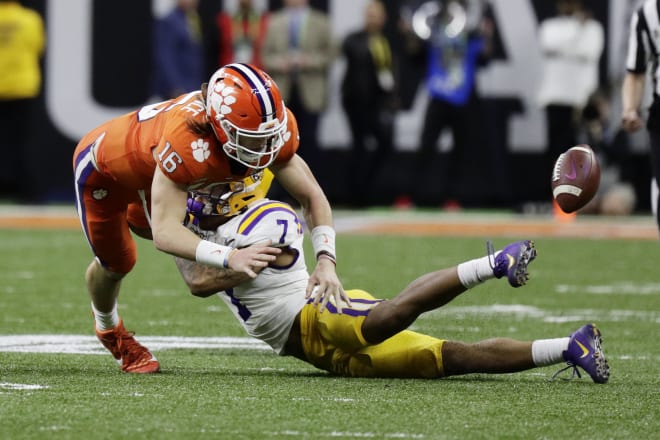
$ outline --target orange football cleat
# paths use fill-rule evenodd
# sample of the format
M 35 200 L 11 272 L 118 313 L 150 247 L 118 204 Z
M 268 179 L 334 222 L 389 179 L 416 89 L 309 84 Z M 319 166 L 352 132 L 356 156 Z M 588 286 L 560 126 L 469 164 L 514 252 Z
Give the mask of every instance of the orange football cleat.
M 100 341 L 112 354 L 123 371 L 129 373 L 139 373 L 143 374 L 152 373 L 156 373 L 160 371 L 160 365 L 157 359 L 152 355 L 148 349 L 135 340 L 133 332 L 128 332 L 125 328 L 121 320 L 118 325 L 113 329 L 105 331 L 100 331 L 96 330 L 96 336 Z

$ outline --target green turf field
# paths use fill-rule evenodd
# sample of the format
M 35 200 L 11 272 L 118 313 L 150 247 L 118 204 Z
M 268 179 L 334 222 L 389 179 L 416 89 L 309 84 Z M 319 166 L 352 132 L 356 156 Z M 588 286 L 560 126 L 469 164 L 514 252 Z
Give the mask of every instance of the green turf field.
M 531 279 L 527 287 L 512 289 L 501 279 L 476 288 L 443 308 L 420 317 L 413 329 L 442 337 L 472 341 L 495 336 L 529 339 L 565 336 L 585 322 L 594 321 L 600 326 L 611 369 L 610 384 L 596 385 L 589 379 L 547 381 L 557 367 L 501 376 L 476 375 L 437 380 L 348 379 L 329 376 L 297 360 L 275 356 L 271 352 L 245 342 L 202 348 L 175 342 L 245 336 L 241 328 L 218 298 L 200 299 L 189 296 L 169 256 L 156 252 L 147 241 L 139 241 L 139 263 L 124 283 L 119 312 L 139 339 L 163 336 L 176 341 L 154 351 L 162 363 L 161 375 L 139 376 L 123 374 L 93 339 L 93 323 L 82 274 L 92 255 L 79 231 L 0 230 L 0 339 L 20 341 L 23 335 L 37 335 L 44 341 L 72 336 L 86 339 L 94 354 L 0 352 L 0 438 L 5 439 L 325 439 L 538 439 L 597 438 L 636 439 L 660 438 L 660 249 L 657 241 L 536 239 L 539 257 L 530 267 Z M 485 253 L 484 238 L 338 236 L 339 272 L 345 287 L 361 287 L 381 297 L 391 297 L 416 276 Z M 495 239 L 498 248 L 513 239 Z

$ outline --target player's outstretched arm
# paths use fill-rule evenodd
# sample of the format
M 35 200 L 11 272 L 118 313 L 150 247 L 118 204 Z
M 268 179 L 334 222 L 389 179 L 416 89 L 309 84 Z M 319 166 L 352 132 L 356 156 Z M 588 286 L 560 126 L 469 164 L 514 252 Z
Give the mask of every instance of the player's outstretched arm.
M 192 295 L 200 297 L 207 297 L 221 291 L 233 288 L 240 284 L 257 276 L 270 262 L 274 261 L 281 252 L 281 249 L 268 247 L 270 243 L 253 245 L 240 249 L 234 249 L 229 256 L 229 268 L 225 269 L 198 263 L 187 259 L 175 257 L 175 262 L 182 276 Z
M 332 298 L 340 313 L 342 309 L 342 303 L 350 305 L 350 299 L 345 292 L 336 272 L 335 232 L 332 226 L 333 222 L 332 212 L 329 202 L 308 166 L 300 156 L 295 155 L 291 160 L 282 165 L 271 167 L 274 174 L 282 186 L 300 203 L 307 226 L 311 232 L 313 245 L 317 263 L 311 275 L 306 292 L 307 299 L 314 295 L 314 305 L 320 304 L 320 311 L 324 309 L 328 301 Z

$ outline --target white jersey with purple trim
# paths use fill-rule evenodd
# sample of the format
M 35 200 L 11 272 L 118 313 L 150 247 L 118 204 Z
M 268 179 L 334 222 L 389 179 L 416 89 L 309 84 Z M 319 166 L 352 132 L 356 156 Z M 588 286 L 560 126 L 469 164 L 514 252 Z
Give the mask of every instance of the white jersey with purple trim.
M 268 266 L 254 279 L 246 282 L 232 289 L 217 293 L 229 307 L 250 336 L 257 338 L 269 344 L 277 353 L 281 354 L 296 316 L 306 303 L 305 292 L 309 276 L 304 259 L 303 248 L 303 229 L 296 213 L 290 205 L 282 202 L 263 199 L 251 205 L 245 212 L 219 227 L 213 240 L 220 244 L 238 248 L 270 240 L 274 247 L 288 247 L 296 252 L 295 259 L 291 265 L 284 267 Z

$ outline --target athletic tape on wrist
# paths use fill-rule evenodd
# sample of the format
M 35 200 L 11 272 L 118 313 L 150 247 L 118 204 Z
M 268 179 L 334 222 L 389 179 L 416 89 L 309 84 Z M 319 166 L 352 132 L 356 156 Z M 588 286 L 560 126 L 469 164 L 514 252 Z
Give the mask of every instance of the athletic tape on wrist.
M 318 259 L 320 255 L 325 255 L 327 256 L 336 263 L 336 257 L 335 242 L 336 232 L 331 226 L 323 225 L 315 227 L 311 232 L 312 241 L 315 257 Z
M 229 256 L 234 249 L 232 247 L 220 245 L 206 240 L 201 240 L 197 246 L 195 256 L 197 262 L 216 267 L 228 268 L 228 260 Z

